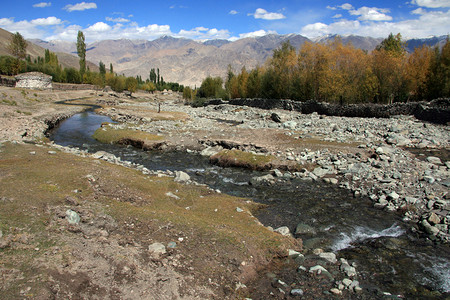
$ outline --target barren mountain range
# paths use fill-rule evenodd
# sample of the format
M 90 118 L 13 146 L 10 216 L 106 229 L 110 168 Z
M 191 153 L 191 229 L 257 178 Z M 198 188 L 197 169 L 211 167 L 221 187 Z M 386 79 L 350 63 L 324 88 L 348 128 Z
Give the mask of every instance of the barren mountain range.
M 225 77 L 228 65 L 231 65 L 234 71 L 239 72 L 244 66 L 249 70 L 263 64 L 282 43 L 288 41 L 297 49 L 307 41 L 322 43 L 326 43 L 335 39 L 337 35 L 330 35 L 312 40 L 297 34 L 280 35 L 276 34 L 270 34 L 260 37 L 246 38 L 237 40 L 232 42 L 227 40 L 211 40 L 202 42 L 189 39 L 164 36 L 153 41 L 143 40 L 131 40 L 127 39 L 99 41 L 87 44 L 86 59 L 96 65 L 101 61 L 109 68 L 111 62 L 116 73 L 131 76 L 140 75 L 144 80 L 149 77 L 149 73 L 152 68 L 159 69 L 165 81 L 177 82 L 192 87 L 200 85 L 203 79 L 209 75 Z M 29 50 L 37 48 L 34 52 L 43 54 L 43 48 L 56 52 L 63 65 L 78 66 L 78 60 L 75 43 L 59 41 L 28 40 L 34 45 Z M 350 35 L 341 37 L 344 43 L 352 43 L 355 47 L 371 51 L 384 39 Z M 407 40 L 407 51 L 413 51 L 415 47 L 425 44 L 431 46 L 444 44 L 447 36 L 424 39 Z M 2 54 L 2 40 L 0 35 L 0 54 Z M 74 58 L 67 58 L 68 54 L 72 54 Z M 0 33 L 5 31 L 0 29 Z

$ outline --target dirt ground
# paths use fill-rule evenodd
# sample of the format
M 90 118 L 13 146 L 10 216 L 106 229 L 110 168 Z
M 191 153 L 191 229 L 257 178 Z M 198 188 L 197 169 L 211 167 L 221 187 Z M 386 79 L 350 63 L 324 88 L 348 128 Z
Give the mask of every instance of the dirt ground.
M 57 101 L 74 99 L 74 103 L 97 103 L 100 96 L 103 102 L 121 100 L 114 96 L 100 95 L 93 91 L 34 91 L 0 87 L 0 276 L 0 299 L 244 299 L 250 291 L 241 285 L 252 281 L 259 270 L 266 268 L 274 259 L 287 256 L 287 249 L 301 250 L 301 241 L 272 232 L 260 224 L 250 213 L 258 206 L 246 200 L 221 194 L 204 187 L 175 183 L 171 177 L 148 176 L 137 171 L 88 157 L 82 157 L 62 152 L 51 147 L 44 135 L 48 122 L 63 115 L 68 116 L 83 110 L 83 106 L 59 105 Z M 152 101 L 159 101 L 165 96 L 143 94 L 142 98 Z M 258 137 L 242 133 L 242 139 L 257 143 Z M 72 225 L 69 216 L 74 212 L 81 218 Z M 163 244 L 163 253 L 153 252 L 153 246 Z M 180 119 L 186 117 L 178 112 L 165 117 Z M 182 139 L 180 133 L 171 137 L 174 143 Z M 190 141 L 205 135 L 201 129 Z

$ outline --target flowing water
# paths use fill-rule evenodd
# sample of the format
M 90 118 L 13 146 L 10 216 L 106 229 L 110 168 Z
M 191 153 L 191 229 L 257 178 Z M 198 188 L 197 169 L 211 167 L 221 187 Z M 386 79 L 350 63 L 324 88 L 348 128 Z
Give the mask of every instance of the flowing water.
M 247 184 L 252 177 L 265 175 L 265 173 L 234 168 L 223 168 L 211 165 L 207 158 L 184 152 L 146 152 L 129 147 L 99 143 L 91 137 L 95 130 L 104 122 L 112 122 L 108 117 L 97 115 L 90 110 L 76 115 L 64 121 L 52 132 L 51 139 L 57 144 L 75 147 L 93 152 L 101 150 L 109 152 L 125 160 L 141 164 L 151 170 L 181 170 L 187 172 L 192 179 L 228 194 L 252 199 L 257 202 L 267 204 L 267 208 L 262 209 L 254 215 L 265 225 L 274 227 L 287 226 L 294 233 L 298 224 L 308 229 L 306 233 L 301 235 L 306 249 L 313 249 L 319 247 L 357 263 L 357 270 L 361 275 L 359 279 L 363 288 L 375 287 L 380 290 L 397 294 L 408 295 L 412 298 L 420 298 L 430 295 L 430 291 L 437 291 L 450 296 L 450 254 L 449 247 L 445 245 L 435 245 L 411 232 L 406 224 L 397 215 L 374 209 L 368 199 L 354 197 L 347 191 L 324 183 L 294 179 L 281 180 L 276 185 L 256 187 Z

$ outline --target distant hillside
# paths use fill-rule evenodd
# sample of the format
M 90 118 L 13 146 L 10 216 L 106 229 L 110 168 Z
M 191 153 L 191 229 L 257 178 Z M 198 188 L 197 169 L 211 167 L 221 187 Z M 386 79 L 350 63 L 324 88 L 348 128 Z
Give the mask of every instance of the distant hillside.
M 211 40 L 204 43 L 188 39 L 165 36 L 152 41 L 142 40 L 130 40 L 126 39 L 98 41 L 87 45 L 87 59 L 96 64 L 101 61 L 108 67 L 112 62 L 115 72 L 129 76 L 141 75 L 143 79 L 148 78 L 151 68 L 158 68 L 165 81 L 171 81 L 190 86 L 199 85 L 203 79 L 210 75 L 225 77 L 228 64 L 238 73 L 243 67 L 251 69 L 264 63 L 281 44 L 289 40 L 292 45 L 298 49 L 307 41 L 312 41 L 305 37 L 297 34 L 282 35 L 271 34 L 259 37 L 239 39 L 233 42 L 226 40 Z M 358 48 L 371 51 L 384 39 L 350 35 L 340 37 L 345 44 L 350 43 Z M 55 52 L 64 52 L 76 55 L 76 47 L 75 43 L 33 40 L 37 45 Z M 432 46 L 443 41 L 443 37 L 407 41 L 408 51 L 413 51 L 414 47 L 425 44 Z M 334 40 L 337 35 L 329 35 L 314 40 L 311 42 L 326 43 Z M 78 59 L 75 65 L 78 66 Z
M 64 67 L 73 67 L 77 69 L 79 68 L 79 60 L 78 56 L 75 56 L 68 53 L 51 50 L 52 52 L 56 52 L 60 64 Z M 0 28 L 0 55 L 11 55 L 8 49 L 8 44 L 9 46 L 12 34 L 9 32 Z M 44 57 L 45 55 L 45 48 L 32 42 L 28 41 L 27 50 L 27 55 L 30 55 L 32 59 L 39 57 L 37 56 Z M 98 65 L 88 62 L 87 64 L 92 71 L 98 71 Z M 57 43 L 60 44 L 60 42 Z

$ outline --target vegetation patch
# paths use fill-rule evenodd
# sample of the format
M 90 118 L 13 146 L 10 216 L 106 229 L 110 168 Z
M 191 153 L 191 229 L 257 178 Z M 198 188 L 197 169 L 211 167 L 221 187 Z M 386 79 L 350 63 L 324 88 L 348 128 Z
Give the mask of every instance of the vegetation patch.
M 223 167 L 242 167 L 251 169 L 256 170 L 264 170 L 271 169 L 275 160 L 275 157 L 271 155 L 256 154 L 249 152 L 245 152 L 240 150 L 236 150 L 224 150 L 212 156 L 210 159 L 212 163 L 219 165 Z
M 95 131 L 93 137 L 100 142 L 105 143 L 113 143 L 129 145 L 148 150 L 156 147 L 162 143 L 164 139 L 164 137 L 137 130 L 130 129 L 126 128 L 122 129 L 117 129 L 109 125 L 105 125 Z

